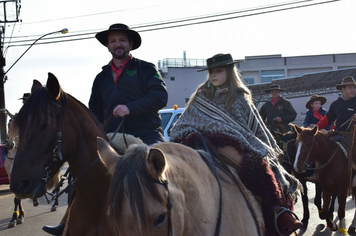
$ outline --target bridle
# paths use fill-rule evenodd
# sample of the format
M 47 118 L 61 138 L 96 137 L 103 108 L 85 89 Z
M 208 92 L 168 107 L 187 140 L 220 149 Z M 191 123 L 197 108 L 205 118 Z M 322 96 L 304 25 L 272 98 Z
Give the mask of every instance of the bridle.
M 310 156 L 311 153 L 314 145 L 314 137 L 316 136 L 313 136 L 310 149 L 309 149 L 306 157 L 304 163 L 306 167 L 306 170 L 315 170 L 315 169 L 312 164 L 312 161 L 309 162 Z
M 50 100 L 50 104 L 61 110 L 60 115 L 58 121 L 59 125 L 58 126 L 58 131 L 56 137 L 56 145 L 54 149 L 53 150 L 53 154 L 48 166 L 44 168 L 46 172 L 46 177 L 45 177 L 41 179 L 45 182 L 46 186 L 50 180 L 51 174 L 51 173 L 55 173 L 60 169 L 58 169 L 54 171 L 53 168 L 52 164 L 59 161 L 63 163 L 64 161 L 62 153 L 62 133 L 61 131 L 63 123 L 64 115 L 65 112 L 67 107 L 67 95 L 63 92 L 60 97 L 60 98 L 61 103 L 60 104 L 54 101 Z M 81 176 L 95 165 L 100 159 L 101 158 L 97 157 L 69 184 L 74 185 Z
M 341 144 L 336 143 L 337 145 L 337 147 L 331 156 L 327 161 L 327 162 L 317 167 L 312 167 L 312 161 L 308 163 L 310 156 L 311 153 L 313 148 L 314 143 L 315 135 L 313 137 L 311 146 L 307 154 L 307 156 L 304 163 L 306 166 L 306 170 L 311 170 L 318 171 L 324 168 L 325 166 L 329 165 L 335 156 L 339 148 L 341 149 Z M 345 156 L 347 157 L 346 153 Z
M 166 206 L 168 211 L 168 236 L 173 236 L 173 230 L 172 221 L 171 210 L 173 206 L 170 200 L 170 194 L 168 186 L 168 181 L 166 180 L 153 180 L 153 182 L 158 184 L 163 185 L 167 193 L 167 202 Z

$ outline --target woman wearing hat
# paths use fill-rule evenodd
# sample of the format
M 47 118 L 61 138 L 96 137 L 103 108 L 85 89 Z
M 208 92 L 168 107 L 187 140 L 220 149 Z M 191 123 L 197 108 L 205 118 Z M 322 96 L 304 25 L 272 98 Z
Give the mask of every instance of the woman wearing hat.
M 321 106 L 326 103 L 327 99 L 325 97 L 314 94 L 309 99 L 306 104 L 306 108 L 309 110 L 306 112 L 306 116 L 304 120 L 303 125 L 305 127 L 310 127 L 310 125 L 316 125 L 323 117 L 328 112 Z M 329 130 L 331 125 L 330 123 L 325 129 L 325 130 Z
M 317 125 L 319 129 L 323 129 L 335 121 L 336 127 L 335 125 L 335 130 L 340 131 L 349 131 L 350 127 L 353 127 L 350 122 L 356 122 L 356 82 L 352 76 L 348 76 L 343 78 L 341 84 L 336 85 L 336 89 L 342 91 L 342 95 L 336 100 L 331 104 L 329 110 L 323 118 L 323 119 L 318 122 Z
M 278 188 L 279 182 L 283 187 L 283 193 L 292 195 L 296 192 L 299 182 L 292 176 L 287 173 L 279 163 L 277 157 L 282 153 L 260 117 L 256 108 L 253 103 L 250 90 L 244 85 L 234 64 L 231 54 L 217 54 L 207 60 L 207 68 L 198 71 L 208 70 L 207 80 L 197 88 L 191 97 L 184 112 L 174 126 L 171 132 L 170 141 L 182 143 L 196 149 L 205 149 L 200 135 L 205 137 L 224 158 L 226 162 L 235 168 L 246 187 L 256 196 L 261 199 L 266 219 L 275 218 L 272 216 L 266 216 L 273 212 L 282 214 L 277 218 L 277 230 L 283 235 L 289 235 L 303 224 L 294 218 L 289 210 L 283 209 L 280 206 L 291 207 L 293 202 L 285 203 L 282 191 Z M 273 222 L 266 223 L 267 235 L 276 235 L 276 230 Z

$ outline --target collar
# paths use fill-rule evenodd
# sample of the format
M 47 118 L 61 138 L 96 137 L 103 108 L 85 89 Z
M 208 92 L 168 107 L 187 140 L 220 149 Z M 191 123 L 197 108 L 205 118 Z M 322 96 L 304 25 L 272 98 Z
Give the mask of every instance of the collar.
M 123 63 L 118 68 L 114 63 L 112 59 L 110 63 L 110 64 L 114 71 L 117 72 L 115 71 L 120 70 L 125 67 L 125 66 L 131 58 L 131 54 L 129 54 L 129 55 Z

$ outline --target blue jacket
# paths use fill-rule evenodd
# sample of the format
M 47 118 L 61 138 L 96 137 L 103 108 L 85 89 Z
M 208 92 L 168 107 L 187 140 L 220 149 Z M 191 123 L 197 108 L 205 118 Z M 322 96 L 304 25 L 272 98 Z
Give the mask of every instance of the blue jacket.
M 316 125 L 319 121 L 314 115 L 313 113 L 313 109 L 311 108 L 306 112 L 306 116 L 303 123 L 303 126 L 306 127 L 310 126 L 312 124 Z M 323 116 L 325 116 L 327 112 L 325 109 L 321 107 L 319 113 Z M 331 128 L 331 124 L 330 124 L 324 129 L 329 130 Z

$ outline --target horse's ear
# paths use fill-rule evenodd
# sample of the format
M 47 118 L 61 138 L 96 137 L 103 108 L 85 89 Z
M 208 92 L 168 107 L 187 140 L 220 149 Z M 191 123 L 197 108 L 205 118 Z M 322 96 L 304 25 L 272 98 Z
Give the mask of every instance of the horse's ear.
M 153 178 L 157 180 L 163 179 L 162 178 L 162 177 L 166 168 L 166 159 L 162 151 L 158 149 L 154 148 L 151 148 L 148 155 L 147 160 L 148 170 Z
M 311 131 L 314 133 L 314 136 L 318 133 L 319 129 L 317 125 L 315 126 L 314 127 Z
M 46 86 L 48 93 L 51 99 L 56 100 L 58 100 L 60 96 L 61 92 L 61 88 L 57 78 L 51 73 L 49 71 L 48 76 L 48 78 Z
M 113 174 L 115 170 L 117 164 L 120 160 L 121 158 L 116 152 L 110 145 L 107 141 L 102 138 L 98 137 L 97 138 L 97 151 L 99 156 L 103 162 L 107 167 L 108 168 L 110 173 Z
M 297 133 L 298 135 L 302 130 L 302 129 L 296 125 L 294 125 L 292 126 Z
M 33 80 L 33 84 L 31 89 L 31 93 L 32 93 L 41 88 L 43 88 L 42 84 L 37 80 Z

